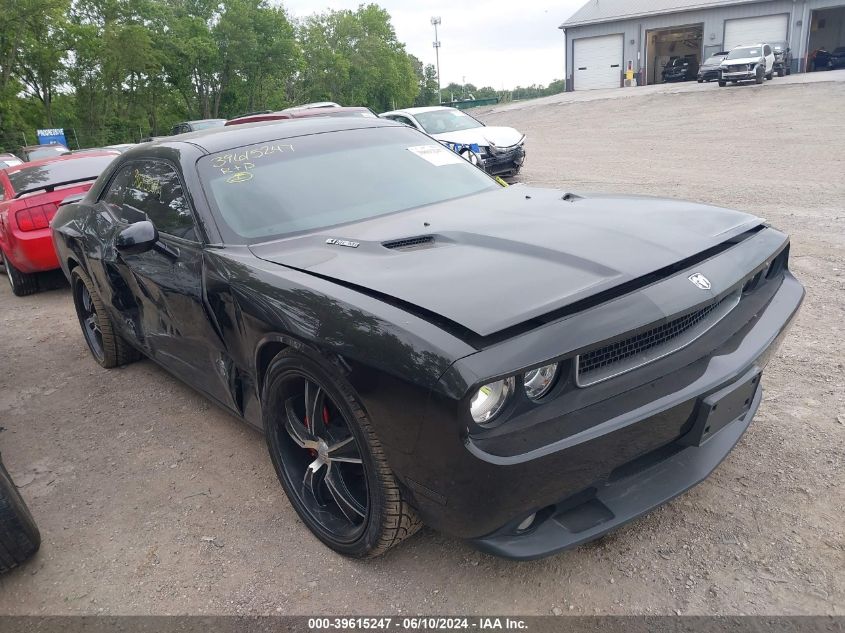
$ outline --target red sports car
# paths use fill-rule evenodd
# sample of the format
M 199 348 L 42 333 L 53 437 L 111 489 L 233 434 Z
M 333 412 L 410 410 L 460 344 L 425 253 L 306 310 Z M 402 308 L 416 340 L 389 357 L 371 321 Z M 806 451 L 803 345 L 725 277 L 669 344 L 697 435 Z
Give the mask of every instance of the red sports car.
M 69 196 L 86 192 L 100 174 L 119 153 L 104 151 L 97 153 L 63 156 L 30 162 L 0 169 L 0 254 L 14 294 L 21 297 L 38 291 L 37 273 L 60 268 L 53 244 L 49 225 L 61 201 Z

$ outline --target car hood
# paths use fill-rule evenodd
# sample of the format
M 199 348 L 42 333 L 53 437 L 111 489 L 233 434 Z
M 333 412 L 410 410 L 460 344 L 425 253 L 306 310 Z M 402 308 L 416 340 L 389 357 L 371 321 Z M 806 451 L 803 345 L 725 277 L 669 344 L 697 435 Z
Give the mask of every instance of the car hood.
M 341 283 L 386 299 L 401 302 L 446 319 L 481 336 L 487 336 L 666 267 L 719 244 L 759 224 L 761 220 L 745 213 L 681 201 L 639 197 L 591 196 L 565 201 L 561 191 L 518 186 L 489 192 L 305 235 L 250 246 L 257 257 Z M 388 249 L 384 243 L 427 237 L 433 241 L 429 244 Z
M 729 66 L 747 64 L 755 63 L 759 63 L 763 61 L 763 58 L 757 57 L 752 58 L 739 58 L 735 59 L 725 60 L 721 63 L 721 66 Z
M 718 69 L 721 65 L 721 63 L 717 64 L 704 64 L 699 67 L 700 70 L 713 70 Z
M 441 134 L 431 134 L 431 136 L 437 140 L 466 145 L 477 144 L 480 146 L 488 146 L 492 144 L 501 147 L 509 147 L 515 145 L 525 136 L 513 128 L 507 127 L 486 126 L 471 129 L 445 133 Z

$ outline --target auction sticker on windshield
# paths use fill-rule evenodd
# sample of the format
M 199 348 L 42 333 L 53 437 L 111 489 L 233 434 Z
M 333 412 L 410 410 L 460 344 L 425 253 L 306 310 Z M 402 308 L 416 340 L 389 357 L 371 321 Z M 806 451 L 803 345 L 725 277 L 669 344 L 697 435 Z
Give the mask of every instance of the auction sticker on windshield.
M 408 147 L 409 151 L 435 166 L 442 166 L 452 164 L 461 164 L 467 161 L 463 158 L 438 144 Z

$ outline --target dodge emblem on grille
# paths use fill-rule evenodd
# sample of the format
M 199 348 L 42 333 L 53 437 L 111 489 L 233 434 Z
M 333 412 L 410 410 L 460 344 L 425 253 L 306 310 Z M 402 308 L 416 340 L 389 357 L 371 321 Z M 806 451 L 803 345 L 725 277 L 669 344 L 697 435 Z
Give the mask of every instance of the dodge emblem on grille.
M 694 285 L 703 290 L 708 290 L 712 288 L 711 283 L 703 274 L 699 273 L 694 273 L 687 278 L 691 281 Z

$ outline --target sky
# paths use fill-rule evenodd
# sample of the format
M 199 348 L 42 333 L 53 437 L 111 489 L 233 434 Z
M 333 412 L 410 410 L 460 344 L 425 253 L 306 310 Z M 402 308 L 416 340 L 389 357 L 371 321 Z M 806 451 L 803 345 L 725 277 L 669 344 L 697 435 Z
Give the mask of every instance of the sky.
M 385 8 L 391 15 L 398 40 L 406 44 L 406 50 L 426 63 L 435 64 L 434 29 L 430 22 L 432 16 L 439 16 L 443 23 L 439 26 L 441 85 L 469 82 L 479 87 L 491 86 L 497 89 L 510 89 L 518 85 L 546 84 L 564 77 L 564 35 L 558 26 L 584 4 L 586 0 L 462 0 L 369 0 Z M 329 9 L 356 9 L 364 0 L 281 0 L 284 6 L 293 17 L 302 17 Z

